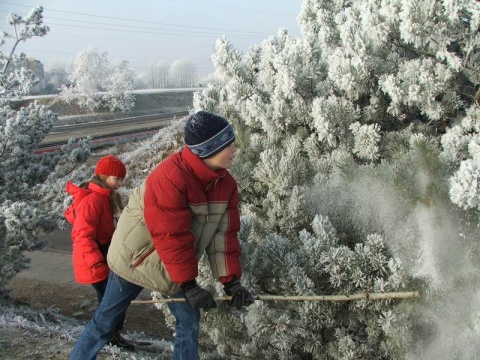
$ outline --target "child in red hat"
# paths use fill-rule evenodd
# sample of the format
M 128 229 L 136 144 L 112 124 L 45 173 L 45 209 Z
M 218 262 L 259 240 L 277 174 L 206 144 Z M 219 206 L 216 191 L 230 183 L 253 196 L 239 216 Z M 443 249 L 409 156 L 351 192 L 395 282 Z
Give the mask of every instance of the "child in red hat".
M 78 186 L 67 181 L 66 192 L 73 196 L 73 203 L 65 212 L 65 216 L 72 225 L 73 256 L 72 256 L 75 281 L 82 284 L 91 284 L 97 293 L 98 302 L 100 303 L 104 295 L 110 271 L 106 259 L 107 253 L 117 221 L 124 206 L 117 190 L 121 188 L 123 180 L 126 175 L 126 166 L 117 156 L 109 155 L 102 158 L 97 162 L 93 176 L 91 180 Z M 135 348 L 125 339 L 121 336 L 119 331 L 123 326 L 123 318 L 118 325 L 116 330 L 110 339 L 110 344 L 132 350 Z

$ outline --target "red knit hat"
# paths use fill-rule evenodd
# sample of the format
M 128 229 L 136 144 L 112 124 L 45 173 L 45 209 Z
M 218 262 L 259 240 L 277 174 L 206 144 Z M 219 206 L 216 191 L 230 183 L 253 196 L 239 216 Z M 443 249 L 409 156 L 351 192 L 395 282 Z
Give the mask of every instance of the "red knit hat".
M 108 155 L 100 159 L 97 163 L 95 169 L 95 174 L 100 175 L 115 176 L 123 179 L 126 175 L 126 168 L 123 162 L 117 157 L 112 155 Z

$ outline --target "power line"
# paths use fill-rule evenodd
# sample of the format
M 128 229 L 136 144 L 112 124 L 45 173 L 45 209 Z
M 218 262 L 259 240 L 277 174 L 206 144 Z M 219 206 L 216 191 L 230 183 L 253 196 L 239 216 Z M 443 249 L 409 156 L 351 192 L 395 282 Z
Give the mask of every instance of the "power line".
M 89 13 L 59 10 L 44 7 L 44 23 L 53 29 L 47 36 L 67 36 L 71 38 L 84 38 L 93 41 L 97 40 L 118 41 L 126 42 L 126 48 L 134 48 L 136 43 L 140 48 L 142 43 L 164 46 L 164 44 L 181 45 L 195 48 L 186 50 L 161 48 L 162 53 L 168 52 L 187 53 L 187 57 L 193 55 L 199 46 L 210 46 L 214 50 L 214 41 L 208 44 L 199 44 L 196 40 L 206 43 L 201 38 L 218 37 L 225 35 L 238 43 L 255 42 L 271 35 L 259 32 L 230 29 L 223 29 L 208 27 L 184 25 L 177 24 L 118 17 L 97 15 Z M 290 14 L 273 11 L 266 11 L 216 4 L 198 0 L 194 3 L 190 0 L 181 0 L 177 1 L 169 0 L 174 3 L 210 7 L 239 12 L 248 12 L 265 16 L 275 15 L 290 16 Z M 74 56 L 79 51 L 49 51 L 50 47 L 46 46 L 36 51 L 30 48 L 29 53 L 53 54 L 69 54 L 66 56 Z M 95 36 L 69 35 L 64 32 L 66 26 L 74 32 L 78 31 L 74 29 L 90 29 L 95 31 Z M 139 57 L 129 56 L 131 62 L 139 63 L 138 59 L 142 59 L 140 52 L 146 55 L 142 56 L 147 59 L 149 51 L 124 50 L 123 53 L 127 52 L 138 53 Z M 3 4 L 32 9 L 37 5 L 22 5 L 7 1 L 0 1 Z M 149 34 L 154 35 L 160 40 L 150 41 L 146 40 L 152 36 L 142 36 L 138 34 Z M 105 31 L 114 31 L 118 33 L 119 39 L 112 36 Z M 63 50 L 67 48 L 70 42 L 67 41 L 59 48 Z M 178 36 L 192 38 L 191 42 L 186 39 L 182 41 Z M 49 15 L 54 12 L 60 14 L 57 18 Z M 179 41 L 174 38 L 167 40 L 167 36 L 175 36 Z M 0 10 L 1 13 L 9 13 L 9 11 Z M 111 55 L 116 51 L 106 51 Z M 162 58 L 152 54 L 152 58 Z M 208 66 L 196 66 L 201 69 Z M 50 19 L 57 20 L 51 24 Z M 91 33 L 84 30 L 85 35 Z M 108 36 L 100 37 L 96 34 Z M 206 62 L 209 57 L 204 57 Z M 209 69 L 213 66 L 209 64 Z M 217 32 L 225 32 L 220 34 Z
M 102 30 L 109 31 L 124 32 L 142 34 L 162 35 L 175 36 L 202 37 L 207 38 L 213 36 L 220 37 L 224 35 L 230 38 L 239 39 L 249 39 L 253 40 L 257 39 L 260 40 L 260 37 L 256 38 L 249 36 L 230 35 L 209 33 L 188 32 L 183 34 L 169 32 L 169 30 L 165 30 L 168 32 L 156 32 L 140 31 L 136 31 L 121 29 L 97 27 L 86 26 L 48 22 L 48 27 L 52 25 L 72 28 L 72 27 L 84 29 Z M 80 38 L 84 38 L 91 39 L 91 36 L 72 35 L 49 33 L 48 36 L 64 36 Z M 124 38 L 120 39 L 111 38 L 107 38 L 95 36 L 95 39 L 103 40 L 116 41 L 132 41 Z M 209 45 L 211 44 L 185 43 L 181 43 L 175 42 L 175 44 L 181 44 L 193 46 L 194 45 Z M 152 43 L 152 41 L 146 41 L 135 39 L 135 43 Z M 93 22 L 77 21 L 79 22 L 91 23 L 100 24 L 100 23 Z M 71 21 L 75 21 L 77 20 L 73 20 L 59 19 L 62 20 Z M 120 25 L 110 24 L 116 26 L 127 26 L 125 25 Z M 0 10 L 0 13 L 3 13 L 7 11 Z M 157 44 L 160 42 L 156 41 L 153 43 Z
M 233 34 L 224 33 L 220 34 L 216 33 L 194 30 L 182 30 L 162 29 L 123 24 L 108 23 L 83 20 L 61 18 L 57 17 L 45 17 L 48 19 L 52 19 L 69 22 L 68 24 L 47 22 L 50 25 L 74 27 L 84 29 L 88 29 L 108 31 L 120 31 L 132 33 L 177 36 L 191 36 L 200 37 L 215 36 L 219 37 L 223 35 L 233 38 L 258 39 L 271 35 L 265 33 L 249 31 L 232 30 L 225 30 L 229 32 L 232 31 Z M 92 16 L 96 17 L 120 20 L 125 21 L 126 19 L 94 15 L 62 11 L 58 12 L 72 13 L 80 15 Z M 90 24 L 94 24 L 108 26 L 106 27 L 96 27 L 76 25 L 72 25 L 72 22 Z M 127 30 L 118 29 L 118 27 L 133 29 L 158 30 L 153 32 L 149 31 Z M 212 28 L 182 26 L 182 27 L 198 29 L 205 29 L 212 32 Z M 163 24 L 159 23 L 144 21 L 135 21 L 140 22 L 156 24 Z M 7 4 L 12 4 L 12 3 L 0 1 L 0 3 Z M 9 13 L 8 11 L 0 10 L 1 13 Z M 168 25 L 171 26 L 181 26 L 179 25 Z M 252 36 L 253 35 L 258 35 L 258 37 Z M 58 10 L 50 10 L 54 12 Z M 25 5 L 18 5 L 28 7 Z
M 131 33 L 146 34 L 159 35 L 178 36 L 183 37 L 181 36 L 198 37 L 211 37 L 216 35 L 214 34 L 203 34 L 199 33 L 185 34 L 181 34 L 169 32 L 162 32 L 140 31 L 135 31 L 123 29 L 118 29 L 98 27 L 88 26 L 76 25 L 66 24 L 62 24 L 51 22 L 49 22 L 48 26 L 54 25 L 59 26 L 63 26 L 71 28 L 72 27 L 84 29 L 103 30 L 107 31 L 124 32 Z M 228 37 L 237 38 L 246 38 L 248 39 L 252 37 L 235 35 L 228 35 Z M 221 36 L 220 34 L 215 36 Z
M 135 43 L 142 43 L 160 45 L 164 45 L 166 44 L 170 45 L 172 44 L 177 45 L 200 46 L 207 46 L 214 45 L 211 43 L 203 43 L 195 42 L 189 43 L 173 41 L 175 42 L 167 41 L 168 42 L 158 40 L 152 41 L 141 40 L 135 39 Z M 91 36 L 87 36 L 68 34 L 62 32 L 61 34 L 53 33 L 48 33 L 48 36 L 75 38 L 93 39 Z M 124 38 L 113 38 L 101 37 L 95 36 L 95 40 L 121 41 L 131 41 Z M 132 52 L 137 52 L 137 50 L 132 50 Z M 124 52 L 129 52 L 128 50 Z
M 164 0 L 175 3 L 180 3 L 199 6 L 200 5 L 203 7 L 208 7 L 219 8 L 234 11 L 238 11 L 254 13 L 260 13 L 270 15 L 288 16 L 289 17 L 296 16 L 293 14 L 280 12 L 273 10 L 262 10 L 246 8 L 239 7 L 235 6 L 227 5 L 211 4 L 213 3 L 203 1 L 195 0 L 196 1 L 189 0 L 185 0 L 181 1 L 177 0 Z
M 160 34 L 178 36 L 192 36 L 202 37 L 201 33 L 207 36 L 221 36 L 217 33 L 209 32 L 202 32 L 190 30 L 159 29 L 155 28 L 143 27 L 130 25 L 116 24 L 109 24 L 97 22 L 81 20 L 60 18 L 52 17 L 48 17 L 48 19 L 52 19 L 70 22 L 67 24 L 48 22 L 48 26 L 52 25 L 73 27 L 91 29 L 96 29 L 110 31 L 127 31 L 131 33 L 154 34 Z M 71 22 L 102 25 L 118 27 L 122 27 L 139 29 L 156 30 L 161 31 L 159 32 L 138 31 L 132 30 L 125 30 L 114 28 L 106 28 L 90 27 L 78 25 L 72 25 Z M 241 34 L 228 34 L 229 37 L 236 38 L 249 38 L 252 37 L 246 34 L 248 34 L 265 36 L 266 34 L 261 33 L 257 32 L 245 32 Z M 6 11 L 0 10 L 0 13 L 9 13 Z M 176 33 L 172 33 L 173 30 Z
M 146 27 L 130 25 L 102 23 L 98 22 L 81 20 L 50 17 L 47 18 L 56 20 L 67 21 L 69 22 L 68 26 L 71 26 L 71 22 L 85 23 L 90 24 L 96 24 L 108 26 L 124 27 L 138 29 L 155 30 L 162 31 L 160 30 L 171 31 L 182 32 L 188 34 L 200 34 L 198 33 L 213 35 L 218 34 L 211 32 L 199 32 L 198 30 L 192 31 L 194 30 L 177 30 L 157 28 Z M 265 36 L 265 33 L 254 32 L 250 32 L 246 31 L 241 33 L 242 35 L 247 34 L 253 34 Z M 237 32 L 239 31 L 234 31 Z
M 195 26 L 181 25 L 169 23 L 155 22 L 137 19 L 133 21 L 137 23 L 142 23 L 171 26 L 187 28 L 196 29 L 210 30 L 215 31 L 219 31 L 238 32 L 245 33 L 245 31 L 241 30 L 222 29 L 216 28 L 203 27 Z M 93 14 L 74 12 L 62 10 L 57 10 L 48 8 L 44 8 L 44 10 L 61 13 L 78 15 L 83 16 L 87 16 L 106 19 L 125 21 L 131 22 L 132 20 L 130 19 L 114 17 L 97 15 Z M 35 6 L 21 5 L 17 4 L 8 2 L 0 1 L 1 4 L 13 5 L 23 7 L 32 8 Z M 248 32 L 251 33 L 256 33 L 254 32 Z

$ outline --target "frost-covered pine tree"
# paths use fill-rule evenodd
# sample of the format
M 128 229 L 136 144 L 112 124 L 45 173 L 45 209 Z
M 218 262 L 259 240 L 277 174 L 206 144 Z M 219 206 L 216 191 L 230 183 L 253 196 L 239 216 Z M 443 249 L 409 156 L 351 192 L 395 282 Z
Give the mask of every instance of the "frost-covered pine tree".
M 107 52 L 99 53 L 94 46 L 89 46 L 77 54 L 74 60 L 73 71 L 69 78 L 71 82 L 70 86 L 62 86 L 61 97 L 64 101 L 69 102 L 75 101 L 81 106 L 89 109 L 92 111 L 101 107 L 105 107 L 112 111 L 118 110 L 124 112 L 130 111 L 134 106 L 134 96 L 132 92 L 134 85 L 134 73 L 126 60 L 122 61 L 112 66 L 109 62 Z
M 56 155 L 37 155 L 33 152 L 53 127 L 57 119 L 57 115 L 51 112 L 47 107 L 34 102 L 17 110 L 11 102 L 26 94 L 35 83 L 32 72 L 19 66 L 19 60 L 25 58 L 25 54 L 15 55 L 15 50 L 19 42 L 28 40 L 33 37 L 46 35 L 49 29 L 43 23 L 43 7 L 36 7 L 25 17 L 11 13 L 6 20 L 12 29 L 12 34 L 2 31 L 1 47 L 12 41 L 11 51 L 0 53 L 0 235 L 0 298 L 5 296 L 8 283 L 15 274 L 29 265 L 23 252 L 40 248 L 46 243 L 41 239 L 41 235 L 58 227 L 61 220 L 63 196 L 59 196 L 64 190 L 64 185 L 57 180 L 70 172 L 89 155 L 89 141 L 83 141 L 76 143 L 72 140 Z
M 225 320 L 227 314 L 207 313 L 203 341 L 215 343 L 221 354 L 270 359 L 318 359 L 453 358 L 459 354 L 470 360 L 480 347 L 478 312 L 480 294 L 472 285 L 479 282 L 478 214 L 468 209 L 478 209 L 478 108 L 480 32 L 480 4 L 476 1 L 433 1 L 369 0 L 361 1 L 304 0 L 299 19 L 303 36 L 293 39 L 284 28 L 243 55 L 224 38 L 218 40 L 212 60 L 225 86 L 211 86 L 194 97 L 195 110 L 219 112 L 235 124 L 239 149 L 233 171 L 239 183 L 244 217 L 244 282 L 258 293 L 287 294 L 323 294 L 420 289 L 424 297 L 414 305 L 408 302 L 364 302 L 344 304 L 292 303 L 255 303 L 247 313 Z M 454 311 L 448 306 L 459 296 L 473 306 Z

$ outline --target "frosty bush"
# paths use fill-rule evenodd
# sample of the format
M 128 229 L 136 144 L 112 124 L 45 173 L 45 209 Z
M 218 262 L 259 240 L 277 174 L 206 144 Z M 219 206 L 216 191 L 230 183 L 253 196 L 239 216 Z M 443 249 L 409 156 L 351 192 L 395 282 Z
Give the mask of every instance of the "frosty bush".
M 478 214 L 470 209 L 478 209 L 478 108 L 480 25 L 480 4 L 476 1 L 352 1 L 304 0 L 299 18 L 303 37 L 293 39 L 284 28 L 243 55 L 224 38 L 218 40 L 212 60 L 225 86 L 211 86 L 194 97 L 195 110 L 217 111 L 232 120 L 236 129 L 239 150 L 233 171 L 239 183 L 243 214 L 254 218 L 245 249 L 245 282 L 257 291 L 279 294 L 294 293 L 333 293 L 423 287 L 425 298 L 414 307 L 394 304 L 255 304 L 253 310 L 239 319 L 245 328 L 229 328 L 213 313 L 207 315 L 206 332 L 224 353 L 245 354 L 263 358 L 305 359 L 316 358 L 429 358 L 428 350 L 440 346 L 443 350 L 430 353 L 458 354 L 461 344 L 479 335 L 476 315 L 463 308 L 460 318 L 471 325 L 472 332 L 452 331 L 455 341 L 444 341 L 442 315 L 451 313 L 448 306 L 454 299 L 445 291 L 455 284 L 462 295 L 478 279 Z M 328 215 L 337 240 L 316 253 L 315 244 L 321 239 L 315 231 L 315 220 Z M 400 262 L 404 263 L 407 282 L 402 284 Z M 320 324 L 318 329 L 307 322 L 310 317 Z M 463 267 L 452 270 L 452 258 Z M 399 314 L 409 308 L 404 318 Z M 308 340 L 301 339 L 304 330 Z
M 14 36 L 4 32 L 1 45 L 12 42 L 11 52 L 0 52 L 0 219 L 0 295 L 4 297 L 7 283 L 19 271 L 27 267 L 27 258 L 22 254 L 26 250 L 33 250 L 44 246 L 41 235 L 58 227 L 62 212 L 62 203 L 58 195 L 64 192 L 63 184 L 57 180 L 73 170 L 78 163 L 85 160 L 89 153 L 89 140 L 76 143 L 72 140 L 69 146 L 65 147 L 61 153 L 53 155 L 35 155 L 34 151 L 54 126 L 57 116 L 46 107 L 35 102 L 18 110 L 12 109 L 9 105 L 9 98 L 24 96 L 35 83 L 34 77 L 30 70 L 20 67 L 19 61 L 25 58 L 25 54 L 15 55 L 14 51 L 19 42 L 27 40 L 35 36 L 43 36 L 49 31 L 48 27 L 43 25 L 43 7 L 36 7 L 25 17 L 15 14 L 10 14 L 7 19 L 8 24 L 12 27 Z
M 256 303 L 244 318 L 246 343 L 232 353 L 244 353 L 248 356 L 267 359 L 312 358 L 324 359 L 345 357 L 354 359 L 365 358 L 374 359 L 401 353 L 390 336 L 400 331 L 402 326 L 398 314 L 391 313 L 392 301 L 377 302 L 360 301 L 341 303 L 315 302 L 296 303 L 292 302 Z M 348 294 L 362 292 L 396 291 L 401 288 L 403 280 L 401 268 L 390 256 L 380 235 L 370 235 L 353 249 L 342 244 L 328 219 L 317 215 L 312 223 L 312 234 L 304 229 L 294 240 L 271 234 L 254 249 L 250 249 L 247 281 L 257 292 L 266 293 L 301 295 L 326 294 Z M 224 346 L 229 342 L 223 337 L 215 337 L 216 341 Z

